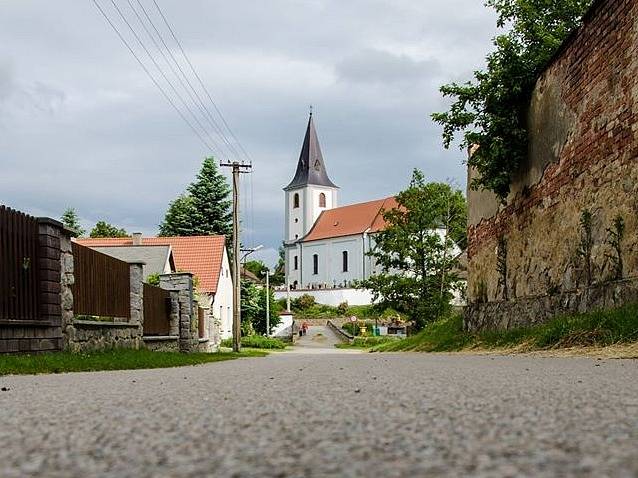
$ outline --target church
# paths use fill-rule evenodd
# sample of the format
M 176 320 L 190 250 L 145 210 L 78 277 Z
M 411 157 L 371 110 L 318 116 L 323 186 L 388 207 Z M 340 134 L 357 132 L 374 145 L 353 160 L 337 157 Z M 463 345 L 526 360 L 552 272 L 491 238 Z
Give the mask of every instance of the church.
M 285 188 L 285 238 L 284 242 L 286 283 L 295 297 L 301 291 L 310 291 L 320 303 L 334 305 L 347 300 L 351 305 L 371 303 L 370 292 L 353 289 L 354 284 L 380 271 L 373 258 L 367 255 L 374 245 L 374 234 L 386 227 L 382 212 L 397 205 L 393 197 L 339 207 L 339 187 L 332 182 L 328 175 L 311 112 L 294 178 Z

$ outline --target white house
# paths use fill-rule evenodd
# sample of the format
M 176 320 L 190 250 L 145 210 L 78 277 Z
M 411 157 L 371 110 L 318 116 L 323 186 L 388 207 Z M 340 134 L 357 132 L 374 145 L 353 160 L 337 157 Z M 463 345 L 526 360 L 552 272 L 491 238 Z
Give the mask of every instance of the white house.
M 386 227 L 383 211 L 395 208 L 397 203 L 394 197 L 390 197 L 346 206 L 338 206 L 338 188 L 328 177 L 311 113 L 294 179 L 285 187 L 285 237 L 284 242 L 286 283 L 292 298 L 309 292 L 319 303 L 334 305 L 346 301 L 351 305 L 370 304 L 372 297 L 369 291 L 354 288 L 353 284 L 380 272 L 380 268 L 368 254 L 374 247 L 374 235 Z M 288 292 L 281 290 L 276 293 L 277 298 L 285 297 Z M 461 251 L 456 247 L 452 254 L 457 254 Z

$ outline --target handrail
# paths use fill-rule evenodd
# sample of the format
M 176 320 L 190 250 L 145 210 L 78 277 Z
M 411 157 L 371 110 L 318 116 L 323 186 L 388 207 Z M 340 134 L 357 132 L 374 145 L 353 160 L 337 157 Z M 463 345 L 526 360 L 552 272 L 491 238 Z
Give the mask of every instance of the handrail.
M 354 340 L 354 336 L 348 333 L 336 325 L 330 320 L 327 321 L 327 326 L 341 339 L 349 343 L 350 343 Z

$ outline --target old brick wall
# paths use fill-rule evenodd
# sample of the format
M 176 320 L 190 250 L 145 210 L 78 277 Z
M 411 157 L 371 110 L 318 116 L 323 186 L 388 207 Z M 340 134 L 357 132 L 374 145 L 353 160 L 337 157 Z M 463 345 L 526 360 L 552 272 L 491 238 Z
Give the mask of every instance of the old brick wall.
M 496 200 L 485 193 L 469 191 L 470 214 L 468 236 L 468 298 L 473 304 L 468 311 L 470 322 L 480 307 L 476 303 L 485 300 L 494 303 L 505 299 L 503 282 L 496 266 L 499 236 L 507 241 L 507 297 L 509 301 L 539 299 L 564 294 L 588 288 L 583 259 L 577 253 L 581 230 L 579 223 L 581 213 L 585 208 L 593 213 L 593 281 L 599 286 L 611 277 L 610 245 L 606 243 L 609 229 L 615 216 L 621 215 L 627 226 L 622 246 L 625 282 L 638 277 L 638 0 L 599 0 L 591 9 L 582 28 L 568 40 L 560 52 L 538 81 L 530 107 L 530 152 L 528 161 L 514 180 L 512 191 L 505 204 L 499 206 Z

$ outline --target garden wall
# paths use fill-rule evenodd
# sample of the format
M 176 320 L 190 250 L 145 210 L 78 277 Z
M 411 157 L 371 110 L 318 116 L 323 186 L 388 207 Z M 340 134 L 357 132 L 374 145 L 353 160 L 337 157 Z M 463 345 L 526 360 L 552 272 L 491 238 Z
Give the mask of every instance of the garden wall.
M 568 39 L 536 84 L 529 110 L 530 145 L 528 159 L 514 179 L 511 193 L 503 205 L 489 192 L 468 191 L 469 213 L 468 236 L 468 296 L 470 304 L 466 310 L 466 326 L 471 329 L 520 325 L 549 318 L 556 313 L 610 306 L 638 299 L 635 294 L 638 268 L 638 0 L 597 0 L 586 16 L 584 26 Z M 620 278 L 610 232 L 615 217 L 623 218 L 625 228 L 620 247 L 623 270 Z M 579 223 L 584 210 L 591 211 L 591 255 L 579 252 L 585 229 Z M 469 171 L 469 181 L 475 172 Z

